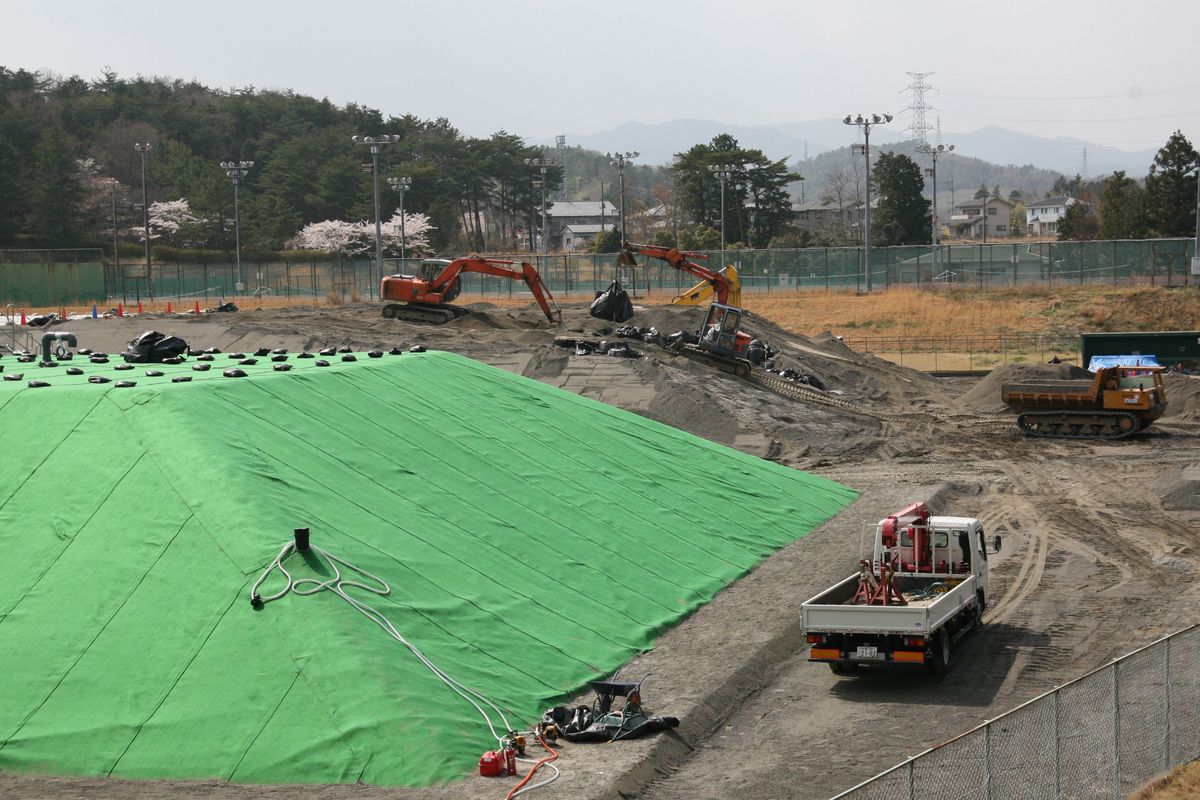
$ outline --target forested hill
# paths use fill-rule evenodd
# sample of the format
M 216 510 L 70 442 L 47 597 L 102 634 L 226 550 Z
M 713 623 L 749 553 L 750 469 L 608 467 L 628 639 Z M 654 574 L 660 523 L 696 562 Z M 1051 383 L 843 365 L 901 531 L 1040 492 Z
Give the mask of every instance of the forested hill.
M 243 244 L 258 249 L 280 248 L 306 224 L 326 220 L 358 220 L 374 218 L 370 148 L 351 139 L 355 135 L 397 134 L 400 140 L 380 149 L 381 215 L 389 218 L 401 200 L 385 178 L 407 176 L 413 181 L 404 198 L 405 211 L 426 213 L 434 227 L 429 236 L 431 246 L 498 250 L 514 247 L 518 229 L 540 210 L 541 191 L 531 180 L 541 171 L 525 162 L 556 153 L 527 145 L 521 137 L 500 131 L 485 139 L 465 136 L 447 119 L 423 120 L 410 115 L 385 117 L 380 111 L 356 104 L 342 106 L 289 91 L 217 90 L 192 82 L 155 78 L 124 79 L 108 72 L 96 80 L 57 78 L 0 67 L 0 247 L 111 246 L 114 178 L 117 227 L 123 239 L 137 241 L 142 220 L 142 156 L 134 144 L 149 143 L 146 180 L 150 203 L 187 198 L 191 214 L 185 247 L 232 249 L 233 185 L 219 164 L 228 159 L 254 162 L 239 191 Z M 571 199 L 598 199 L 601 180 L 608 199 L 617 200 L 616 173 L 603 155 L 574 148 L 567 151 Z M 626 169 L 627 192 L 643 202 L 663 174 L 655 167 Z M 552 166 L 547 173 L 548 201 L 562 196 L 563 170 Z

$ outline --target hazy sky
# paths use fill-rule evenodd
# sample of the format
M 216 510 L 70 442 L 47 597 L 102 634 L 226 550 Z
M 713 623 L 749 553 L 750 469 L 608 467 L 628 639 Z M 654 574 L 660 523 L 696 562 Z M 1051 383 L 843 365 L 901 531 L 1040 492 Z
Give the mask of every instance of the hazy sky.
M 681 0 L 557 0 L 451 0 L 318 3 L 311 0 L 210 0 L 206 2 L 75 0 L 40 3 L 0 0 L 0 65 L 96 78 L 106 66 L 123 76 L 168 76 L 222 88 L 247 87 L 288 89 L 340 103 L 357 102 L 394 114 L 447 117 L 466 134 L 485 135 L 502 128 L 532 139 L 563 132 L 592 133 L 629 121 L 652 123 L 685 117 L 744 124 L 794 123 L 861 112 L 892 112 L 904 127 L 910 119 L 907 71 L 932 72 L 929 121 L 952 133 L 993 124 L 1047 136 L 1073 136 L 1130 150 L 1161 145 L 1176 127 L 1200 142 L 1200 69 L 1196 55 L 1200 26 L 1200 3 L 1195 0 L 1043 0 L 994 2 L 737 0 L 685 2 Z M 848 128 L 813 144 L 827 148 L 856 139 Z

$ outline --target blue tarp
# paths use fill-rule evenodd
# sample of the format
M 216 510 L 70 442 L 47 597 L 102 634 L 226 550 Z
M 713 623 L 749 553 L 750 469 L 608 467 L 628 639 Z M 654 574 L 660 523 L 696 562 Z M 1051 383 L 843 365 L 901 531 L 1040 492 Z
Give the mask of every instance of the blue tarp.
M 1162 366 L 1157 360 L 1155 355 L 1146 355 L 1104 355 L 1092 356 L 1088 366 L 1089 372 L 1094 372 L 1100 368 L 1119 366 L 1150 366 L 1155 367 Z

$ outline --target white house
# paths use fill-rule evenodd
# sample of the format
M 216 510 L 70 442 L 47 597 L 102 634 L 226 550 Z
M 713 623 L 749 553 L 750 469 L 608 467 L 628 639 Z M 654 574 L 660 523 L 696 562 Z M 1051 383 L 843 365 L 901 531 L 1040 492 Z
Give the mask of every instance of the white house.
M 565 241 L 564 229 L 571 225 L 577 234 L 582 232 L 581 226 L 598 226 L 611 227 L 620 225 L 620 217 L 618 209 L 610 201 L 554 201 L 547 210 L 547 224 L 551 243 Z
M 1073 198 L 1064 196 L 1057 196 L 1026 204 L 1026 229 L 1028 235 L 1035 236 L 1056 235 L 1058 231 L 1058 224 L 1066 212 L 1067 208 L 1076 202 Z
M 604 230 L 612 228 L 612 224 L 605 225 L 595 224 L 569 224 L 562 228 L 561 232 L 560 249 L 564 252 L 576 252 L 588 250 L 598 235 Z

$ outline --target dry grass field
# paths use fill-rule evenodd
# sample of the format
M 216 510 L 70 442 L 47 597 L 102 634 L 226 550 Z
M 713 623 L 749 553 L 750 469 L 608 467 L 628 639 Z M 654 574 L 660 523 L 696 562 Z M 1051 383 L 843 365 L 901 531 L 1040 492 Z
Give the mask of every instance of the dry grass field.
M 1177 768 L 1167 775 L 1152 782 L 1130 797 L 1129 800 L 1192 800 L 1200 796 L 1200 762 L 1192 762 Z

